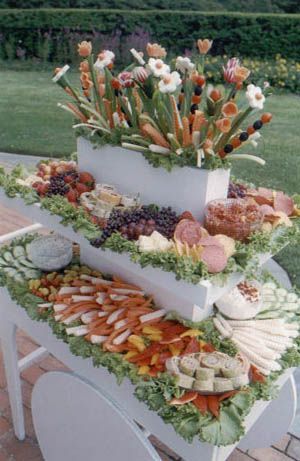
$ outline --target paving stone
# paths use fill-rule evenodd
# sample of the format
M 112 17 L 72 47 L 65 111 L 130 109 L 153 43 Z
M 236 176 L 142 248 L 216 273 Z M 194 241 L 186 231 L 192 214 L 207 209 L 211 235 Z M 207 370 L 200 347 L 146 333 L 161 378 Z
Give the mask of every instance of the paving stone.
M 2 389 L 6 388 L 7 384 L 6 379 L 4 365 L 3 360 L 3 356 L 1 348 L 0 349 L 0 389 Z
M 29 368 L 23 371 L 21 375 L 24 380 L 33 385 L 34 385 L 39 378 L 39 377 L 45 373 L 45 371 L 38 366 L 34 365 Z
M 283 452 L 285 451 L 291 439 L 291 436 L 289 434 L 285 434 L 277 443 L 276 442 L 273 446 L 279 450 Z
M 1 437 L 8 432 L 11 428 L 10 424 L 9 423 L 5 418 L 1 417 L 0 418 L 0 437 Z
M 8 451 L 5 451 L 0 448 L 0 461 L 8 461 L 12 460 L 12 457 L 6 452 Z
M 41 456 L 41 453 L 39 447 L 28 440 L 23 441 L 19 441 L 14 435 L 9 436 L 2 444 L 3 447 L 8 453 L 13 455 L 15 461 L 29 461 L 37 459 Z
M 239 450 L 234 450 L 231 455 L 227 458 L 227 461 L 251 461 L 251 458 L 245 453 Z
M 257 449 L 249 450 L 248 455 L 258 461 L 291 461 L 291 458 L 284 454 L 285 453 L 280 452 L 273 448 L 264 448 L 262 449 Z
M 297 438 L 292 437 L 291 441 L 288 447 L 287 454 L 298 461 L 298 460 L 300 461 L 300 440 L 296 439 Z
M 32 388 L 33 386 L 26 381 L 23 381 L 22 384 L 22 389 L 23 403 L 26 407 L 30 409 L 31 407 L 31 402 Z
M 39 362 L 39 367 L 46 371 L 63 370 L 68 370 L 68 368 L 54 357 L 50 355 L 47 357 Z
M 1 413 L 5 411 L 8 407 L 9 409 L 9 402 L 8 393 L 4 390 L 0 390 L 0 411 Z

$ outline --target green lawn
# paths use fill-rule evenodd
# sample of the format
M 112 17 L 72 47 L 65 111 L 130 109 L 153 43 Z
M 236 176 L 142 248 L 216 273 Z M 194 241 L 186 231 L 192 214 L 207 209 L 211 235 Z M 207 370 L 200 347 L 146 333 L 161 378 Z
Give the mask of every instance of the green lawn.
M 61 89 L 51 81 L 51 72 L 42 72 L 2 71 L 0 75 L 0 84 L 2 88 L 0 99 L 0 151 L 30 154 L 36 155 L 63 156 L 76 150 L 75 138 L 71 126 L 73 118 L 57 106 L 57 102 L 64 102 L 65 96 Z
M 72 152 L 76 149 L 75 139 L 71 128 L 72 117 L 57 107 L 57 102 L 65 100 L 65 96 L 60 88 L 51 82 L 51 72 L 40 73 L 27 71 L 0 71 L 0 82 L 2 90 L 0 100 L 0 151 L 9 152 L 27 153 L 36 155 L 63 156 Z M 300 192 L 300 155 L 299 151 L 300 103 L 300 98 L 294 95 L 277 95 L 268 98 L 265 109 L 275 114 L 272 123 L 264 127 L 262 132 L 264 140 L 260 145 L 258 152 L 262 152 L 267 164 L 263 167 L 247 162 L 236 163 L 233 169 L 234 175 L 240 178 L 244 178 L 257 184 L 284 190 L 290 193 Z M 300 286 L 300 248 L 289 248 L 281 252 L 278 259 L 287 270 L 293 282 Z

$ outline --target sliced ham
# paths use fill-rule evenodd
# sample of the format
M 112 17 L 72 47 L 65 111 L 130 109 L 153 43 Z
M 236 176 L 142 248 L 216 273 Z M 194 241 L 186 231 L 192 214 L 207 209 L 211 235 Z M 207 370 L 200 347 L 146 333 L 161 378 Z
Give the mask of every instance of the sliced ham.
M 276 194 L 274 200 L 274 210 L 277 212 L 282 212 L 286 214 L 288 216 L 292 214 L 294 209 L 294 203 L 291 197 L 290 197 L 282 192 L 276 192 Z
M 219 246 L 215 246 L 211 245 L 213 246 L 205 246 L 201 254 L 201 259 L 207 266 L 209 272 L 212 273 L 216 273 L 220 272 L 224 270 L 227 264 L 227 258 L 225 253 L 224 248 L 223 248 Z

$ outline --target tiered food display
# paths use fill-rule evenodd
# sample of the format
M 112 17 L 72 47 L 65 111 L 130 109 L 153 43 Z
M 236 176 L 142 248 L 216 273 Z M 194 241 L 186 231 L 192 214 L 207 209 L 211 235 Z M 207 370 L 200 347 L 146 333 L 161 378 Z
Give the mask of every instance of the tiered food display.
M 37 257 L 42 250 L 42 240 L 48 241 L 49 236 L 28 235 L 0 249 L 0 280 L 2 285 L 7 287 L 11 297 L 35 320 L 47 321 L 59 338 L 68 343 L 72 352 L 85 358 L 91 356 L 95 367 L 103 366 L 116 375 L 119 382 L 127 376 L 135 386 L 135 396 L 155 411 L 183 437 L 191 443 L 194 437 L 216 445 L 227 445 L 238 441 L 244 432 L 243 422 L 256 400 L 274 398 L 277 377 L 287 368 L 300 365 L 299 332 L 300 300 L 297 295 L 282 288 L 272 281 L 256 282 L 262 296 L 259 313 L 255 315 L 250 310 L 248 319 L 232 320 L 216 310 L 213 316 L 201 322 L 195 323 L 185 320 L 177 313 L 166 313 L 162 306 L 156 306 L 153 295 L 146 293 L 139 287 L 113 276 L 108 276 L 80 264 L 76 249 L 72 262 L 66 267 L 62 260 L 61 267 L 54 272 L 42 272 L 29 258 L 35 248 Z M 238 287 L 248 303 L 250 298 L 257 302 L 252 282 L 245 282 Z M 57 236 L 50 236 L 54 241 L 54 248 L 61 248 L 62 242 Z M 25 279 L 23 261 L 31 265 Z M 7 255 L 18 255 L 14 258 L 17 263 L 12 271 L 11 258 Z
M 244 433 L 243 421 L 257 400 L 273 398 L 277 378 L 286 368 L 300 365 L 299 332 L 300 301 L 296 293 L 286 291 L 268 276 L 259 274 L 260 256 L 275 254 L 287 244 L 299 240 L 300 198 L 296 195 L 291 197 L 283 192 L 234 181 L 230 182 L 227 197 L 208 202 L 201 222 L 190 212 L 188 202 L 185 209 L 142 202 L 142 190 L 123 191 L 118 184 L 97 183 L 91 171 L 81 171 L 75 161 L 41 161 L 32 173 L 19 166 L 9 174 L 0 169 L 0 185 L 8 197 L 21 199 L 28 206 L 37 205 L 47 212 L 60 216 L 62 224 L 70 226 L 89 240 L 98 259 L 108 249 L 116 253 L 124 253 L 135 263 L 173 273 L 176 279 L 195 284 L 206 279 L 223 286 L 234 272 L 246 278 L 217 300 L 212 316 L 196 324 L 156 303 L 156 292 L 148 293 L 141 287 L 112 275 L 108 275 L 82 265 L 71 243 L 56 235 L 43 237 L 28 236 L 0 249 L 0 279 L 16 302 L 25 308 L 32 319 L 47 321 L 57 336 L 69 344 L 72 353 L 84 357 L 92 357 L 95 366 L 103 366 L 116 375 L 120 383 L 125 376 L 134 384 L 136 397 L 158 414 L 190 443 L 194 437 L 215 445 L 229 445 L 238 441 Z M 211 47 L 210 40 L 198 40 L 199 55 L 194 62 L 189 57 L 178 57 L 166 64 L 166 50 L 157 44 L 147 44 L 148 59 L 135 50 L 131 50 L 135 62 L 122 72 L 114 72 L 114 53 L 105 49 L 94 59 L 90 42 L 79 43 L 81 90 L 76 89 L 67 78 L 68 66 L 56 70 L 54 79 L 72 100 L 62 106 L 80 121 L 75 125 L 76 133 L 99 145 L 110 144 L 140 152 L 154 167 L 164 167 L 172 173 L 172 167 L 193 167 L 187 170 L 229 168 L 229 161 L 245 158 L 264 165 L 262 158 L 246 153 L 249 147 L 257 144 L 260 130 L 273 116 L 266 112 L 255 116 L 255 121 L 245 125 L 247 116 L 262 110 L 270 89 L 266 84 L 263 89 L 248 81 L 250 73 L 237 59 L 229 61 L 223 68 L 225 87 L 211 87 L 205 74 L 205 55 Z
M 204 222 L 198 222 L 188 210 L 183 213 L 176 213 L 170 206 L 160 207 L 154 205 L 142 205 L 138 192 L 132 195 L 124 194 L 113 185 L 95 183 L 93 176 L 88 172 L 81 172 L 73 161 L 49 161 L 38 164 L 36 170 L 32 173 L 18 167 L 9 175 L 0 170 L 0 183 L 10 197 L 21 196 L 28 204 L 41 202 L 43 208 L 62 217 L 62 224 L 71 224 L 76 231 L 81 232 L 88 238 L 93 246 L 111 250 L 118 253 L 127 253 L 133 261 L 144 267 L 148 265 L 174 272 L 177 278 L 196 284 L 201 280 L 211 278 L 216 281 L 225 281 L 232 272 L 256 271 L 255 258 L 258 253 L 275 253 L 292 240 L 298 238 L 299 234 L 297 223 L 300 214 L 296 195 L 294 199 L 283 192 L 260 187 L 256 189 L 244 184 L 231 183 L 227 199 L 212 201 L 207 205 Z

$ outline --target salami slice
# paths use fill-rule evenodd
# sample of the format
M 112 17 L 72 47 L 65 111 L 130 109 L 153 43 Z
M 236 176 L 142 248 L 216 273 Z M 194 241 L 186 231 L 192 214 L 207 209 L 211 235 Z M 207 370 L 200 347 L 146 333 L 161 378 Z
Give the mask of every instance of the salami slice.
M 277 212 L 281 211 L 282 212 L 283 212 L 288 216 L 292 214 L 294 209 L 294 203 L 292 199 L 287 195 L 282 192 L 276 192 L 276 194 L 274 200 L 274 210 Z
M 190 246 L 197 245 L 199 241 L 203 236 L 207 235 L 207 231 L 201 227 L 200 223 L 196 221 L 192 221 L 188 219 L 184 219 L 179 222 L 176 227 L 174 235 L 174 238 L 182 243 L 186 243 Z
M 193 215 L 190 211 L 185 211 L 180 215 L 179 219 L 180 221 L 183 220 L 187 220 L 196 221 L 195 217 Z
M 212 273 L 216 273 L 220 272 L 225 269 L 225 268 L 227 264 L 227 258 L 225 252 L 223 248 L 219 246 L 205 246 L 201 254 L 201 259 L 207 266 L 209 272 Z

